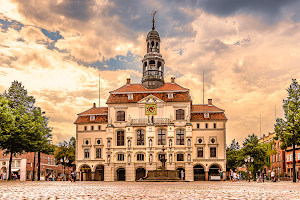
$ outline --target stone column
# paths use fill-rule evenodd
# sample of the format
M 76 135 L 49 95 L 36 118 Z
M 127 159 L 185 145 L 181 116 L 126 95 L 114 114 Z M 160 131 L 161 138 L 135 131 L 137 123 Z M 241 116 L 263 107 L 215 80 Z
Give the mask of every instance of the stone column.
M 188 181 L 194 181 L 193 166 L 194 165 L 186 163 L 185 166 L 185 180 Z
M 125 174 L 125 181 L 135 181 L 135 178 L 134 165 L 132 162 L 130 165 L 126 164 L 125 171 L 126 169 Z
M 112 164 L 108 165 L 106 164 L 104 168 L 104 181 L 114 181 L 114 166 L 113 168 Z
M 95 172 L 91 172 L 91 180 L 94 181 L 95 179 Z
M 208 181 L 208 171 L 205 171 L 205 181 Z

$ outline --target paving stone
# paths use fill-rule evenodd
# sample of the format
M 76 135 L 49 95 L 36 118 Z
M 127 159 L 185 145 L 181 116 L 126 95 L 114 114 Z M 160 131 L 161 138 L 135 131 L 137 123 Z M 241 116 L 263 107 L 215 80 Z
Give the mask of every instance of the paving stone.
M 165 183 L 150 182 L 146 183 L 140 182 L 59 182 L 43 182 L 45 181 L 36 182 L 0 181 L 0 199 L 48 199 L 52 200 L 61 199 L 114 199 L 118 200 L 123 199 L 137 200 L 142 199 L 177 200 L 178 199 L 203 199 L 207 200 L 214 199 L 226 199 L 230 200 L 237 199 L 290 199 L 300 199 L 300 183 L 284 182 L 277 183 L 267 182 L 263 183 L 249 182 L 241 181 L 243 182 L 187 182 L 181 183 L 177 182 Z

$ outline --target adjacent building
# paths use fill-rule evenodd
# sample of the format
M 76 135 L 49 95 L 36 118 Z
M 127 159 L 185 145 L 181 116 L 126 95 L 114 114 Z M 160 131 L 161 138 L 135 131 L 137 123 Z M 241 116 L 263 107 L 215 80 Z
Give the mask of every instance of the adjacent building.
M 33 180 L 33 176 L 35 177 L 34 179 L 37 180 L 38 162 L 38 154 L 33 152 L 29 152 L 31 153 L 18 154 L 12 158 L 11 171 L 12 173 L 17 175 L 18 179 L 22 181 L 26 181 Z M 44 178 L 48 173 L 52 177 L 60 177 L 60 175 L 64 173 L 68 177 L 70 176 L 71 170 L 69 167 L 64 167 L 61 165 L 55 165 L 56 161 L 53 155 L 48 155 L 41 152 L 41 157 L 40 165 L 41 163 L 40 174 L 41 180 L 46 179 Z M 7 178 L 8 178 L 10 154 L 5 154 L 0 149 L 0 174 L 6 173 Z M 33 161 L 35 156 L 35 162 Z
M 160 53 L 161 41 L 159 34 L 154 26 L 148 34 L 146 39 L 147 51 L 142 61 L 143 76 L 141 82 L 137 84 L 128 79 L 125 85 L 111 92 L 106 103 L 108 107 L 96 107 L 95 103 L 93 107 L 79 114 L 75 122 L 76 128 L 76 169 L 80 180 L 115 181 L 135 181 L 145 176 L 149 170 L 156 170 L 161 168 L 160 158 L 164 153 L 167 159 L 166 170 L 176 170 L 185 172 L 184 179 L 188 181 L 201 180 L 210 180 L 211 176 L 219 174 L 219 170 L 226 171 L 226 125 L 227 119 L 223 110 L 214 105 L 211 98 L 207 104 L 194 105 L 189 89 L 177 84 L 174 77 L 170 82 L 165 82 L 164 77 L 165 61 Z

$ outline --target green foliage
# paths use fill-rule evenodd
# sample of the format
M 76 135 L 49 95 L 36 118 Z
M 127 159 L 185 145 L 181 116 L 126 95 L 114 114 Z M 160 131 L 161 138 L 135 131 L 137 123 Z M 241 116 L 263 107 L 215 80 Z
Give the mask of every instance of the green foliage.
M 264 165 L 268 162 L 268 156 L 267 154 L 268 146 L 263 144 L 260 144 L 259 141 L 258 137 L 256 135 L 252 134 L 253 135 L 248 135 L 248 136 L 243 143 L 243 151 L 244 157 L 248 156 L 248 155 L 253 158 L 254 161 L 251 166 L 250 169 L 252 172 L 253 176 L 255 175 L 258 169 L 262 170 Z
M 4 150 L 7 153 L 11 153 L 11 156 L 9 164 L 9 177 L 11 174 L 11 164 L 12 156 L 17 153 L 30 152 L 34 152 L 39 151 L 52 153 L 54 149 L 50 145 L 48 141 L 49 137 L 51 137 L 51 128 L 48 128 L 48 118 L 44 116 L 44 114 L 39 107 L 34 107 L 35 100 L 33 96 L 28 96 L 27 92 L 24 88 L 20 82 L 14 81 L 9 89 L 0 95 L 1 99 L 0 130 L 0 148 Z
M 278 118 L 276 119 L 275 130 L 276 133 L 275 140 L 280 139 L 281 145 L 279 146 L 283 149 L 287 149 L 289 147 L 293 147 L 293 182 L 296 182 L 295 169 L 295 160 L 296 162 L 295 155 L 295 145 L 300 145 L 300 87 L 296 79 L 292 79 L 292 82 L 290 86 L 287 90 L 288 94 L 287 100 L 283 100 L 284 118 L 286 119 Z
M 225 170 L 229 171 L 230 169 L 234 169 L 242 165 L 243 163 L 243 158 L 244 160 L 242 149 L 241 151 L 238 142 L 235 142 L 235 138 L 230 145 L 226 148 L 226 157 L 227 161 L 226 166 L 227 169 Z
M 61 164 L 65 166 L 69 166 L 70 167 L 75 160 L 75 149 L 76 141 L 74 137 L 71 137 L 69 142 L 65 141 L 61 142 L 58 146 L 56 150 L 56 152 L 54 156 L 56 160 L 56 164 Z

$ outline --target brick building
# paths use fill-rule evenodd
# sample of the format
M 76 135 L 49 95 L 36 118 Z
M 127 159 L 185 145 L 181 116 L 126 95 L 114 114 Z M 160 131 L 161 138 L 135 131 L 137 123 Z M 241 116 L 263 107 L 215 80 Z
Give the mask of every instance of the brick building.
M 34 155 L 33 151 L 30 153 L 20 154 L 12 158 L 12 173 L 17 174 L 19 179 L 22 181 L 31 180 L 33 179 L 34 156 Z M 54 155 L 49 155 L 42 153 L 41 154 L 41 162 L 40 174 L 41 180 L 44 180 L 44 177 L 48 174 L 49 174 L 53 177 L 59 177 L 65 170 L 65 173 L 66 177 L 70 177 L 71 169 L 67 167 L 64 168 L 62 165 L 56 165 Z M 8 179 L 9 163 L 10 155 L 5 155 L 0 149 L 0 174 L 6 173 Z M 35 165 L 35 180 L 37 180 L 38 160 L 38 155 L 36 152 Z

